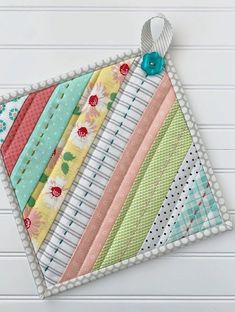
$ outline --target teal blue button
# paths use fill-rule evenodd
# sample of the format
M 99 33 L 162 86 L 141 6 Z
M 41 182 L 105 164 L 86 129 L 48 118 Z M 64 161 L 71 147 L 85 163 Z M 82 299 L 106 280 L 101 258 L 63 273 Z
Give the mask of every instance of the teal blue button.
M 143 59 L 141 65 L 142 70 L 144 70 L 147 74 L 151 76 L 161 73 L 165 65 L 165 61 L 163 57 L 161 57 L 159 53 L 155 52 L 150 52 L 152 53 L 146 53 L 143 57 Z

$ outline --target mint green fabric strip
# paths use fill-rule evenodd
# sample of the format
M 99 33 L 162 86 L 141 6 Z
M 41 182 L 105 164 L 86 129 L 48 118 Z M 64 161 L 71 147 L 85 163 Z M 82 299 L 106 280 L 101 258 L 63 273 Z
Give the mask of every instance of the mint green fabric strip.
M 126 259 L 135 256 L 138 252 L 163 202 L 175 176 L 191 144 L 192 139 L 186 124 L 181 110 L 178 105 L 178 109 L 171 123 L 157 147 L 145 173 L 144 174 L 139 184 L 132 201 L 127 200 L 125 204 L 128 208 L 126 215 L 106 256 L 102 264 L 102 268 Z
M 187 199 L 182 210 L 173 227 L 171 233 L 167 242 L 171 242 L 182 238 L 201 231 L 211 227 L 222 223 L 222 220 L 219 209 L 211 190 L 209 183 L 202 165 L 201 164 L 201 168 L 193 183 L 192 188 L 187 196 Z
M 93 268 L 93 270 L 98 270 L 101 266 L 108 252 L 110 247 L 112 244 L 121 225 L 125 217 L 129 207 L 135 196 L 140 184 L 151 161 L 156 151 L 166 132 L 171 123 L 175 116 L 179 108 L 177 103 L 172 108 L 164 123 L 159 132 L 155 140 L 153 145 L 147 155 L 142 165 L 135 181 L 124 205 L 119 216 L 116 221 L 108 238 Z
M 92 73 L 90 73 L 58 85 L 49 100 L 32 134 L 17 162 L 13 170 L 10 178 L 16 194 L 19 204 L 21 210 L 23 210 L 27 202 L 47 164 L 63 133 L 80 98 L 87 84 L 91 77 Z

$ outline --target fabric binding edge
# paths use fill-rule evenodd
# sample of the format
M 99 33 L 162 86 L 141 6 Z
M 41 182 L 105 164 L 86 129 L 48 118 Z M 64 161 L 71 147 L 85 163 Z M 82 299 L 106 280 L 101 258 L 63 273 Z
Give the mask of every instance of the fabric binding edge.
M 79 68 L 52 78 L 38 82 L 17 90 L 14 90 L 0 97 L 0 104 L 8 102 L 15 98 L 24 96 L 36 91 L 39 91 L 43 89 L 54 85 L 55 84 L 59 84 L 80 76 L 84 74 L 87 74 L 96 70 L 98 70 L 110 65 L 118 63 L 119 61 L 123 61 L 132 57 L 140 56 L 141 49 L 132 49 L 128 51 L 121 54 L 119 54 L 114 57 L 110 57 L 102 60 L 91 65 L 84 66 Z
M 184 115 L 185 119 L 203 166 L 213 194 L 218 205 L 224 223 L 210 228 L 160 247 L 120 262 L 110 266 L 53 286 L 48 288 L 44 279 L 41 269 L 34 251 L 32 243 L 26 230 L 24 224 L 16 197 L 10 181 L 3 161 L 2 154 L 0 156 L 0 169 L 1 179 L 9 200 L 20 236 L 26 253 L 39 295 L 42 299 L 87 283 L 91 281 L 115 272 L 163 255 L 172 251 L 182 246 L 190 244 L 194 242 L 228 230 L 232 230 L 232 224 L 230 217 L 224 204 L 224 200 L 223 196 L 207 155 L 196 123 L 179 79 L 169 53 L 165 55 L 166 63 L 166 70 L 172 83 L 178 101 Z M 0 103 L 5 103 L 17 97 L 27 95 L 32 92 L 38 91 L 57 83 L 63 82 L 102 68 L 116 63 L 119 61 L 124 61 L 129 58 L 141 56 L 141 49 L 134 49 L 111 58 L 97 62 L 92 65 L 86 66 L 50 79 L 26 87 L 17 91 L 13 91 L 5 95 L 0 97 Z

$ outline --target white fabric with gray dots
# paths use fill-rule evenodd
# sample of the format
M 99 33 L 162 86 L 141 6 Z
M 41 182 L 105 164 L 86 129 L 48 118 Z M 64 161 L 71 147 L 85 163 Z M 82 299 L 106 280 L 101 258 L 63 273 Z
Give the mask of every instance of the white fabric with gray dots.
M 170 219 L 174 220 L 173 215 L 174 215 L 173 211 L 179 211 L 178 204 L 182 203 L 181 202 L 181 196 L 186 193 L 184 189 L 188 182 L 189 178 L 192 171 L 195 165 L 199 158 L 198 154 L 194 145 L 192 144 L 180 168 L 179 169 L 175 178 L 162 205 L 150 230 L 139 252 L 139 253 L 143 253 L 147 251 L 151 250 L 162 244 L 161 241 L 163 241 L 167 236 L 168 231 L 174 223 L 174 221 L 169 227 L 168 225 Z M 164 237 L 161 239 L 162 235 Z
M 161 246 L 167 243 L 168 239 L 177 220 L 184 206 L 185 201 L 187 200 L 189 192 L 190 192 L 196 177 L 198 174 L 202 166 L 199 159 L 198 159 L 196 163 L 194 164 L 192 172 L 191 172 L 188 180 L 186 183 L 182 193 L 181 194 L 171 216 L 159 241 L 157 247 Z

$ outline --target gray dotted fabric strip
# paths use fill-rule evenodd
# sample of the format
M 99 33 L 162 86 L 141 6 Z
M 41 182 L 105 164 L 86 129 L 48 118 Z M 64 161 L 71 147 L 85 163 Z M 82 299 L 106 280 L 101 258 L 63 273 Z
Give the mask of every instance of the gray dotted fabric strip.
M 195 178 L 200 170 L 201 164 L 199 159 L 197 157 L 197 160 L 195 164 L 194 164 L 191 172 L 183 190 L 174 208 L 165 227 L 157 244 L 157 246 L 159 246 L 164 245 L 167 241 L 172 229 L 184 206 L 184 204 L 188 197 L 188 195 L 190 191 L 195 180 Z
M 181 165 L 173 182 L 154 222 L 139 252 L 142 253 L 153 249 L 157 246 L 166 226 L 171 218 L 172 213 L 174 209 L 178 209 L 176 205 L 178 201 L 181 201 L 180 196 L 184 191 L 184 188 L 196 162 L 198 159 L 198 155 L 194 145 L 192 144 L 184 160 Z

